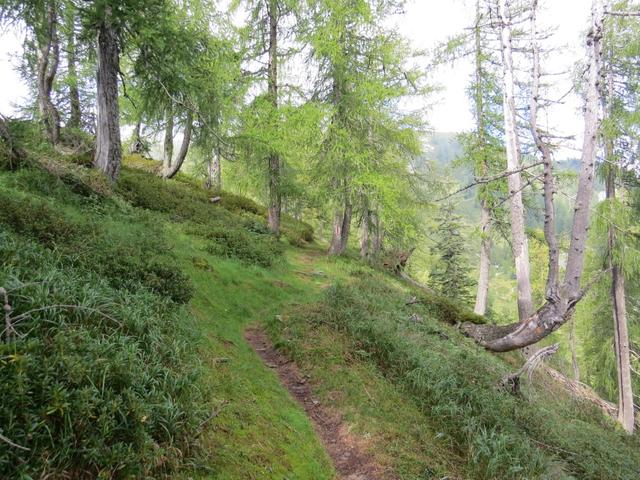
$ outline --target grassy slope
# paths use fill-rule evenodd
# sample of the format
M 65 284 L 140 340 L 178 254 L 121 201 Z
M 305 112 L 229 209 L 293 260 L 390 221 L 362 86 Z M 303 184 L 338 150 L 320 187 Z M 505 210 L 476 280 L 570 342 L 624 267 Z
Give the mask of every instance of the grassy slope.
M 626 454 L 638 445 L 624 440 L 602 419 L 588 419 L 591 412 L 583 413 L 556 391 L 537 387 L 534 401 L 514 399 L 494 391 L 498 375 L 512 368 L 501 359 L 481 351 L 452 328 L 441 324 L 434 309 L 415 307 L 425 322 L 414 325 L 408 320 L 411 309 L 403 305 L 409 290 L 394 280 L 348 259 L 329 260 L 314 245 L 303 248 L 285 247 L 284 259 L 267 269 L 210 254 L 207 239 L 193 233 L 188 224 L 176 220 L 176 213 L 165 208 L 151 213 L 154 228 L 136 224 L 136 235 L 157 235 L 160 228 L 180 268 L 191 278 L 196 293 L 189 307 L 198 320 L 197 328 L 203 340 L 200 348 L 214 407 L 221 409 L 200 438 L 204 448 L 193 469 L 174 478 L 259 479 L 330 479 L 335 474 L 305 414 L 282 388 L 274 372 L 264 366 L 243 340 L 242 333 L 249 324 L 267 325 L 277 345 L 296 358 L 323 403 L 338 410 L 382 465 L 402 479 L 457 477 L 480 478 L 493 470 L 502 478 L 515 478 L 520 457 L 498 459 L 508 465 L 510 473 L 486 462 L 493 450 L 479 451 L 486 445 L 508 453 L 510 445 L 490 445 L 497 432 L 488 431 L 486 443 L 469 424 L 483 424 L 485 412 L 472 402 L 487 401 L 486 409 L 501 408 L 515 426 L 530 429 L 519 432 L 527 442 L 542 438 L 552 443 L 534 452 L 546 466 L 544 478 L 564 478 L 580 473 L 576 478 L 597 478 L 597 472 L 608 471 L 601 464 L 609 462 L 609 478 L 628 478 L 629 465 L 640 465 L 636 454 Z M 418 369 L 401 370 L 413 362 L 433 362 L 432 378 L 439 382 L 428 399 L 408 380 Z M 545 410 L 535 406 L 535 398 L 546 403 L 547 415 L 560 432 L 555 439 L 546 431 L 544 436 L 519 418 L 534 404 L 536 415 L 545 416 Z M 352 286 L 356 296 L 345 305 L 326 288 L 338 282 Z M 127 218 L 126 207 L 108 219 L 114 229 L 127 230 L 134 216 Z M 71 217 L 83 218 L 96 204 L 64 206 Z M 437 403 L 435 394 L 463 395 L 459 404 Z M 155 178 L 133 175 L 133 188 L 141 187 Z M 589 435 L 595 441 L 612 443 L 597 451 L 589 442 Z M 579 467 L 583 452 L 596 467 Z M 380 289 L 360 281 L 371 276 Z M 607 454 L 607 449 L 620 451 L 621 460 Z M 237 222 L 240 217 L 221 217 L 220 222 Z M 470 423 L 457 422 L 455 418 L 470 417 Z M 464 440 L 472 431 L 478 438 Z M 439 406 L 453 409 L 438 413 Z M 2 173 L 7 183 L 12 174 Z M 239 226 L 227 223 L 229 230 Z

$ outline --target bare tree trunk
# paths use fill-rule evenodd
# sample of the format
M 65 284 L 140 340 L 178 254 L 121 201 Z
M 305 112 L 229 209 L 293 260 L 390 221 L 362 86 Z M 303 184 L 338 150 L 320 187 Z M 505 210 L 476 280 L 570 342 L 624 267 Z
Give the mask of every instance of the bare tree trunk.
M 576 344 L 575 339 L 575 319 L 572 319 L 571 322 L 569 336 L 569 344 L 571 353 L 572 361 L 572 366 L 574 374 L 574 382 L 580 382 L 580 375 L 579 366 L 577 358 Z
M 143 144 L 141 137 L 141 123 L 142 123 L 140 118 L 138 118 L 134 130 L 131 144 L 129 148 L 129 154 L 142 154 L 144 149 Z
M 489 286 L 490 270 L 491 243 L 491 227 L 490 212 L 487 206 L 487 201 L 483 200 L 481 204 L 481 235 L 480 258 L 479 272 L 476 299 L 474 312 L 479 315 L 484 315 L 486 312 Z
M 370 214 L 367 201 L 366 196 L 363 195 L 363 208 L 361 226 L 360 249 L 360 256 L 364 259 L 368 259 L 370 254 Z
M 601 74 L 601 58 L 603 27 L 603 9 L 601 0 L 593 0 L 592 13 L 592 24 L 587 39 L 589 54 L 589 67 L 586 91 L 586 95 L 584 139 L 576 200 L 574 207 L 574 214 L 571 239 L 564 282 L 558 289 L 558 297 L 548 299 L 541 308 L 527 319 L 507 326 L 477 325 L 465 323 L 463 329 L 466 333 L 475 338 L 478 343 L 493 351 L 510 351 L 534 344 L 547 336 L 569 320 L 576 305 L 585 294 L 585 290 L 580 288 L 580 282 L 584 266 L 584 256 L 589 224 L 589 212 L 595 174 L 596 138 L 598 127 L 598 108 L 600 104 L 599 82 Z
M 193 112 L 188 109 L 186 116 L 184 132 L 180 150 L 177 157 L 173 163 L 168 169 L 164 170 L 163 177 L 167 179 L 173 178 L 178 173 L 184 162 L 188 153 L 192 134 L 193 120 Z
M 555 193 L 555 184 L 553 170 L 553 162 L 549 145 L 543 139 L 537 123 L 537 118 L 539 107 L 540 85 L 540 50 L 538 39 L 536 16 L 538 1 L 534 0 L 532 6 L 531 33 L 531 40 L 533 57 L 532 82 L 532 89 L 530 103 L 530 129 L 537 148 L 542 156 L 544 168 L 543 176 L 545 213 L 544 220 L 544 231 L 545 239 L 549 248 L 548 259 L 548 271 L 545 294 L 546 298 L 553 301 L 558 295 L 557 291 L 559 271 L 559 250 L 555 227 L 555 209 L 553 197 Z
M 332 233 L 332 237 L 329 249 L 329 255 L 340 255 L 343 253 L 341 248 L 342 230 L 344 222 L 344 210 L 341 208 L 335 208 Z
M 332 238 L 329 250 L 329 254 L 334 255 L 342 255 L 346 250 L 350 232 L 352 212 L 352 206 L 348 198 L 345 198 L 344 204 L 342 207 L 336 208 L 334 216 Z
M 608 229 L 608 260 L 611 273 L 611 286 L 614 326 L 614 343 L 616 359 L 618 387 L 618 414 L 617 419 L 627 433 L 633 433 L 635 418 L 630 365 L 629 338 L 626 308 L 626 297 L 624 277 L 620 263 L 615 259 L 615 252 L 617 240 L 615 225 L 610 225 Z M 608 171 L 606 185 L 606 197 L 612 204 L 616 198 L 616 187 L 615 182 L 617 171 L 612 139 L 605 137 L 605 157 L 608 162 Z M 606 107 L 606 114 L 609 119 L 612 114 L 612 104 L 614 93 L 614 80 L 610 68 L 607 77 L 607 87 L 608 91 Z
M 222 190 L 222 186 L 221 169 L 222 166 L 221 161 L 221 152 L 219 147 L 216 147 L 213 161 L 214 177 L 213 185 L 214 191 L 219 192 Z
M 75 21 L 72 8 L 67 15 L 67 46 L 66 44 L 68 83 L 69 91 L 70 113 L 68 125 L 73 128 L 81 128 L 81 107 L 78 84 L 76 43 L 75 38 Z
M 371 213 L 371 224 L 373 228 L 373 238 L 371 244 L 371 256 L 375 258 L 379 257 L 382 251 L 383 247 L 383 240 L 384 234 L 383 229 L 382 222 L 380 218 L 379 212 L 376 210 Z
M 353 210 L 353 206 L 348 197 L 345 203 L 343 222 L 341 231 L 340 248 L 342 254 L 346 251 L 350 234 L 352 216 Z
M 119 53 L 117 33 L 111 22 L 111 9 L 108 5 L 105 9 L 105 16 L 98 29 L 97 113 L 96 153 L 94 159 L 94 165 L 102 171 L 111 182 L 115 182 L 119 174 L 122 156 L 119 117 L 118 89 Z
M 169 171 L 172 165 L 173 152 L 174 146 L 174 116 L 173 107 L 171 104 L 167 107 L 166 116 L 164 143 L 163 172 Z
M 474 312 L 479 315 L 484 315 L 486 311 L 490 276 L 490 263 L 492 243 L 491 238 L 491 214 L 487 198 L 481 198 L 481 219 L 480 226 L 481 232 L 480 261 L 475 305 Z M 481 21 L 480 0 L 476 0 L 476 23 L 474 31 L 475 41 L 475 102 L 477 129 L 477 135 L 483 149 L 482 172 L 483 177 L 488 174 L 488 161 L 486 157 L 485 144 L 485 117 L 483 91 L 482 84 L 483 80 L 482 47 L 480 25 Z
M 274 109 L 278 109 L 278 59 L 277 55 L 278 41 L 278 4 L 277 0 L 270 0 L 268 6 L 269 28 L 269 48 L 268 53 L 269 57 L 268 74 L 268 93 Z M 280 158 L 278 154 L 274 152 L 270 155 L 268 160 L 269 180 L 269 191 L 268 224 L 271 232 L 277 235 L 280 234 L 281 201 L 280 182 L 281 171 Z
M 524 207 L 522 197 L 522 186 L 520 172 L 508 176 L 508 182 L 510 201 L 510 211 L 512 242 L 512 250 L 514 259 L 517 284 L 519 317 L 521 321 L 530 317 L 534 310 L 533 306 L 528 246 L 524 223 Z M 505 136 L 508 170 L 516 170 L 520 168 L 520 152 L 517 132 L 516 113 L 514 95 L 514 78 L 513 73 L 511 21 L 506 0 L 499 0 L 499 11 L 501 23 L 501 46 L 503 65 L 503 93 Z
M 58 23 L 57 9 L 55 0 L 51 0 L 47 2 L 47 27 L 43 38 L 37 35 L 39 45 L 37 59 L 37 75 L 38 107 L 40 115 L 50 140 L 52 144 L 58 144 L 60 135 L 60 117 L 58 112 L 51 99 L 51 94 L 53 89 L 53 85 L 59 62 L 59 40 L 57 31 Z

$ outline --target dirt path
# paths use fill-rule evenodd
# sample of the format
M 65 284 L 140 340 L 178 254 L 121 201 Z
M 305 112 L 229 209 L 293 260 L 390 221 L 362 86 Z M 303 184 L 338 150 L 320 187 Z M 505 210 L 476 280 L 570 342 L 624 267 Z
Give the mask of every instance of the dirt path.
M 321 404 L 314 397 L 310 386 L 295 364 L 276 351 L 265 333 L 261 330 L 252 328 L 245 331 L 245 338 L 268 367 L 276 370 L 282 383 L 303 408 L 313 423 L 315 428 L 335 466 L 341 480 L 383 480 L 389 478 L 383 474 L 383 469 L 376 463 L 371 455 L 365 453 L 362 443 L 351 433 L 339 415 Z

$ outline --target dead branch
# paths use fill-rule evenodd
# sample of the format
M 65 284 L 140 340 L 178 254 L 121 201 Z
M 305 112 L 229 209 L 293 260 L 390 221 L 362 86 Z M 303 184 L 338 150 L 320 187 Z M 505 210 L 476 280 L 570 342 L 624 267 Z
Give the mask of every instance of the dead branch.
M 517 169 L 506 171 L 492 176 L 486 177 L 479 177 L 475 179 L 472 183 L 465 186 L 443 197 L 436 200 L 436 202 L 443 201 L 451 197 L 469 189 L 477 185 L 490 183 L 509 176 L 517 174 L 529 169 L 542 165 L 544 162 L 540 161 L 532 164 L 521 167 Z
M 1 434 L 0 435 L 0 440 L 1 440 L 13 447 L 26 451 L 30 451 L 30 448 L 24 447 L 15 443 L 5 436 Z
M 509 374 L 503 377 L 500 382 L 500 387 L 514 394 L 519 393 L 519 383 L 520 377 L 523 373 L 527 373 L 528 380 L 531 382 L 533 373 L 544 360 L 550 357 L 557 352 L 560 345 L 556 343 L 539 350 L 528 358 L 521 368 L 512 374 Z

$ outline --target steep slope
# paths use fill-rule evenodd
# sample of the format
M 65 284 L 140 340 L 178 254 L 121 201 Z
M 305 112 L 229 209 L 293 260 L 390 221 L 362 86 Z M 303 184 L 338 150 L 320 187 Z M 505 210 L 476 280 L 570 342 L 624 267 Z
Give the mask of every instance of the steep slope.
M 0 286 L 8 289 L 16 333 L 9 338 L 3 333 L 0 355 L 0 429 L 0 474 L 6 478 L 52 477 L 103 478 L 320 479 L 335 479 L 335 469 L 303 408 L 292 397 L 273 370 L 244 341 L 247 328 L 266 328 L 276 348 L 294 360 L 311 393 L 326 411 L 336 416 L 359 448 L 377 464 L 384 479 L 436 478 L 636 478 L 640 465 L 639 441 L 623 436 L 603 415 L 575 402 L 554 386 L 538 378 L 517 397 L 496 388 L 501 375 L 515 369 L 516 357 L 499 357 L 483 351 L 457 331 L 454 323 L 466 314 L 443 299 L 431 297 L 351 258 L 331 259 L 311 239 L 310 227 L 287 218 L 284 241 L 268 235 L 262 206 L 225 192 L 217 203 L 187 178 L 166 182 L 147 172 L 154 164 L 132 157 L 114 193 L 86 170 L 60 161 L 0 174 Z

